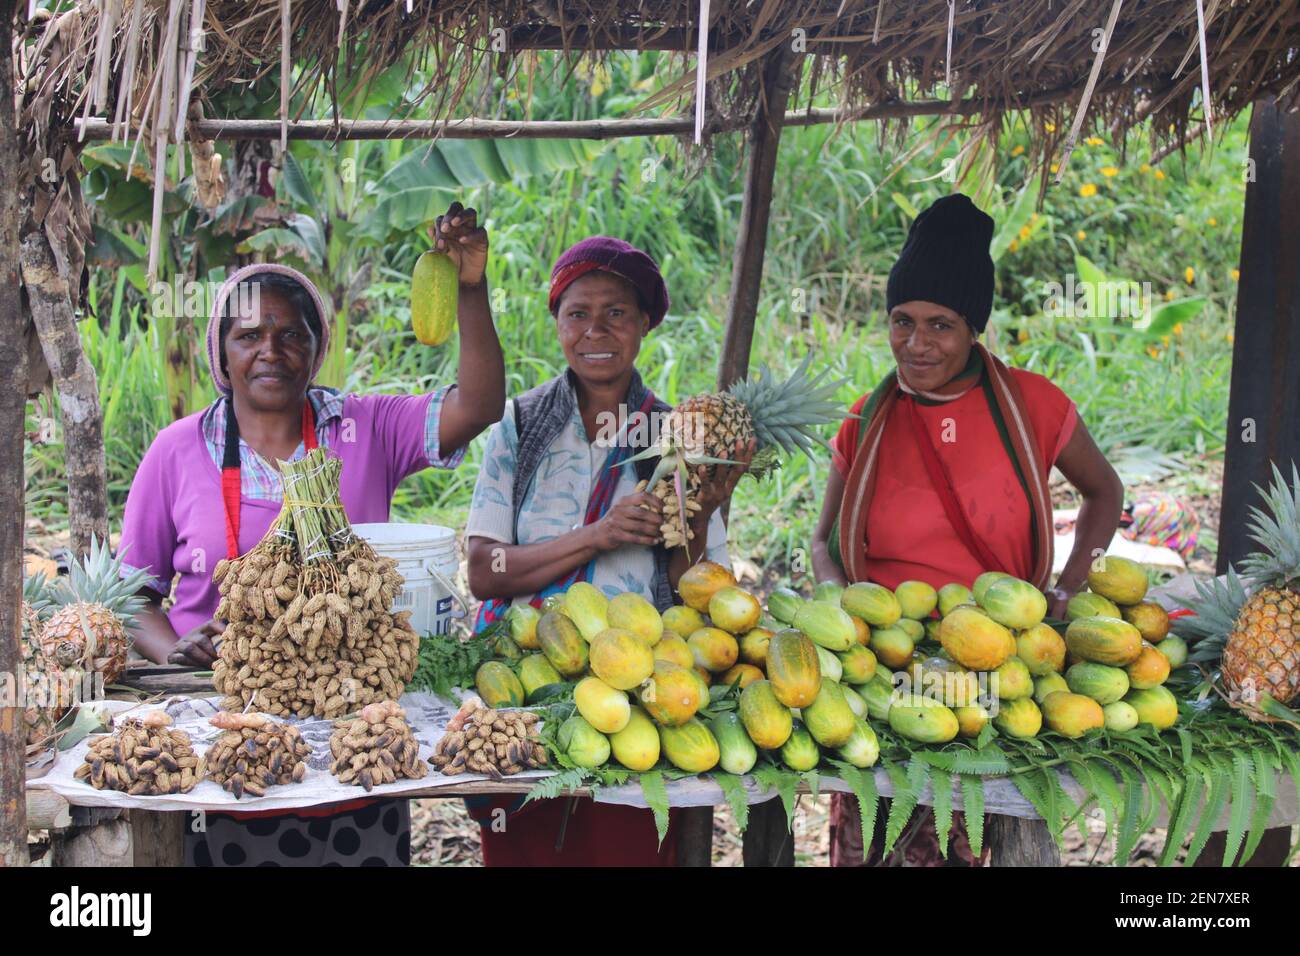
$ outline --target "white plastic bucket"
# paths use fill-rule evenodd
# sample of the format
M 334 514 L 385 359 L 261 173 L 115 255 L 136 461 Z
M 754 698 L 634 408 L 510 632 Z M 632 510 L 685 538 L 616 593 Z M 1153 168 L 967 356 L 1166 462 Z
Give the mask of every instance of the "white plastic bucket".
M 442 526 L 398 523 L 363 523 L 352 526 L 356 534 L 365 539 L 380 555 L 397 560 L 397 569 L 404 577 L 404 590 L 393 600 L 393 611 L 411 611 L 410 623 L 418 634 L 448 634 L 452 618 L 463 617 L 469 607 L 453 583 L 458 567 L 454 530 Z M 458 612 L 452 609 L 457 602 L 462 609 Z

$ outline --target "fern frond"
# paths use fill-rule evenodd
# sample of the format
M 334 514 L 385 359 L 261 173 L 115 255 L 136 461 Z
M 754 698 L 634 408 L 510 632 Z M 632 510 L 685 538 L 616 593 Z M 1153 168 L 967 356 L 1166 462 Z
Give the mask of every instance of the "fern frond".
M 663 775 L 657 771 L 652 770 L 639 774 L 642 793 L 653 815 L 658 837 L 658 845 L 661 846 L 668 830 L 669 822 L 669 798 Z
M 932 805 L 937 837 L 942 858 L 947 859 L 949 839 L 953 818 L 953 790 L 955 783 L 954 777 L 947 772 L 933 767 L 930 773 L 932 791 Z
M 731 811 L 738 832 L 743 834 L 747 827 L 749 811 L 748 796 L 741 777 L 728 773 L 717 772 L 713 775 L 713 779 L 721 789 Z
M 1185 866 L 1193 865 L 1202 852 L 1228 801 L 1231 786 L 1229 773 L 1224 763 L 1211 755 L 1208 762 L 1208 771 L 1210 775 L 1210 786 L 1209 795 L 1187 855 L 1184 861 Z
M 963 813 L 966 823 L 968 840 L 973 854 L 977 857 L 981 856 L 985 819 L 984 784 L 982 778 L 970 776 L 960 776 L 963 798 Z

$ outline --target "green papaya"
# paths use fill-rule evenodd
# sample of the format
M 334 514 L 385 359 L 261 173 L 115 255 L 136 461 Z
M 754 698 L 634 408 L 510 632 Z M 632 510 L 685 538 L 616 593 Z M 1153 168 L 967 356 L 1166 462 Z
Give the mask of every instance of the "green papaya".
M 881 667 L 872 680 L 856 688 L 858 694 L 866 704 L 869 718 L 876 720 L 887 721 L 895 692 L 891 675 Z
M 723 770 L 733 774 L 742 775 L 749 772 L 757 761 L 757 749 L 745 730 L 740 717 L 735 711 L 727 711 L 716 716 L 709 722 L 709 727 L 718 744 L 719 752 L 719 764 Z
M 583 768 L 593 768 L 604 764 L 609 758 L 611 752 L 609 740 L 580 715 L 574 714 L 561 725 L 557 735 L 557 743 L 559 747 L 574 764 Z
M 538 691 L 545 687 L 563 682 L 563 678 L 546 657 L 541 652 L 525 656 L 518 666 L 518 675 L 525 694 L 525 700 L 531 703 Z
M 792 625 L 798 610 L 806 602 L 799 594 L 789 587 L 778 587 L 768 595 L 768 609 L 771 615 L 779 621 L 787 625 Z
M 561 675 L 567 678 L 577 677 L 587 669 L 589 651 L 587 643 L 572 621 L 560 611 L 552 610 L 543 614 L 537 626 L 538 639 L 544 655 Z
M 662 753 L 674 767 L 690 773 L 705 773 L 717 765 L 720 758 L 719 744 L 707 726 L 697 717 L 693 717 L 678 727 L 659 726 Z
M 1131 687 L 1128 675 L 1122 668 L 1091 662 L 1080 662 L 1067 669 L 1065 679 L 1071 691 L 1091 698 L 1103 706 L 1121 700 Z
M 840 757 L 855 767 L 866 768 L 875 764 L 879 757 L 879 741 L 874 731 L 863 719 L 857 718 L 854 722 L 853 729 L 848 740 L 838 750 Z
M 789 769 L 799 772 L 804 772 L 814 769 L 820 761 L 820 751 L 814 739 L 803 725 L 796 723 L 789 738 L 781 749 L 781 758 Z
M 844 745 L 851 735 L 855 718 L 844 696 L 839 684 L 832 681 L 823 681 L 818 694 L 814 701 L 802 708 L 802 720 L 814 739 L 822 746 L 833 748 Z
M 959 722 L 953 711 L 945 705 L 924 697 L 910 696 L 895 700 L 890 707 L 888 719 L 891 728 L 901 736 L 924 743 L 945 743 L 955 738 L 959 730 Z
M 501 661 L 488 661 L 479 666 L 475 678 L 475 685 L 479 696 L 488 707 L 493 708 L 521 707 L 525 699 L 524 689 L 518 678 L 508 665 Z

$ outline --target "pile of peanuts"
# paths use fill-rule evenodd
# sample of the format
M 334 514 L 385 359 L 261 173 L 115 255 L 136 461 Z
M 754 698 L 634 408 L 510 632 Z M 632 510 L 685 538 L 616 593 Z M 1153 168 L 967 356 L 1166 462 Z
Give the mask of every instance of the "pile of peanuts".
M 447 731 L 435 746 L 430 762 L 444 775 L 449 776 L 469 772 L 480 773 L 497 779 L 547 764 L 545 746 L 537 738 L 533 730 L 541 718 L 535 713 L 516 710 L 497 710 L 486 707 L 478 697 L 470 697 L 448 724 Z
M 195 753 L 187 733 L 170 727 L 172 720 L 164 711 L 153 711 L 142 716 L 125 720 L 113 734 L 92 739 L 83 762 L 73 774 L 77 779 L 86 780 L 93 788 L 122 791 L 132 795 L 154 796 L 190 792 L 203 776 L 203 762 Z
M 341 783 L 350 783 L 360 786 L 368 792 L 376 785 L 396 782 L 397 778 L 420 779 L 426 775 L 428 769 L 418 756 L 418 743 L 412 734 L 403 710 L 396 702 L 391 700 L 366 705 L 356 718 L 336 721 L 329 745 L 333 759 L 330 770 Z
M 311 749 L 296 727 L 277 722 L 259 714 L 219 713 L 209 720 L 213 726 L 225 731 L 206 751 L 205 758 L 208 776 L 238 799 L 246 793 L 252 796 L 264 796 L 267 787 L 279 784 L 301 783 L 304 778 Z

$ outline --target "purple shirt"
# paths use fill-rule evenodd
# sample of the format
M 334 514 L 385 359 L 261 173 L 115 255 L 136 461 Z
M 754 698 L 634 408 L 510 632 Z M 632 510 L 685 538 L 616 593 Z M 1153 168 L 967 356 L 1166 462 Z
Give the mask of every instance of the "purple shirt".
M 180 419 L 160 431 L 143 458 L 127 495 L 120 548 L 125 566 L 148 569 L 155 579 L 154 588 L 167 595 L 174 574 L 180 573 L 168 619 L 179 636 L 212 618 L 220 598 L 210 576 L 218 561 L 228 556 L 220 472 L 205 443 L 202 422 L 206 410 Z M 403 477 L 428 467 L 455 468 L 464 457 L 464 448 L 444 457 L 437 447 L 437 417 L 446 389 L 430 394 L 405 396 L 348 394 L 343 401 L 342 414 L 325 424 L 320 444 L 342 460 L 341 499 L 351 523 L 387 522 L 393 493 Z M 279 513 L 280 500 L 241 496 L 238 548 L 243 555 L 256 546 Z

